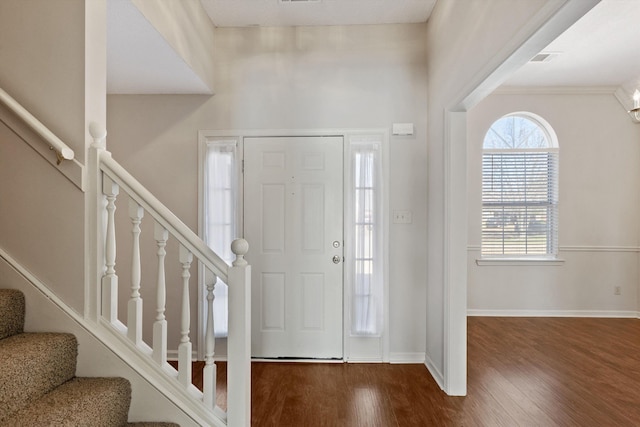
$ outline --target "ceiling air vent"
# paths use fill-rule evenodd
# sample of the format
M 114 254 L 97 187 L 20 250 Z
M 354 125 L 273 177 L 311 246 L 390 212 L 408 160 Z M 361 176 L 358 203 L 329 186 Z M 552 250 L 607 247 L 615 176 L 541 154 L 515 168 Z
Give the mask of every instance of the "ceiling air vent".
M 529 62 L 535 63 L 548 62 L 550 61 L 559 55 L 559 52 L 541 52 L 533 57 Z
M 295 3 L 316 3 L 322 1 L 320 0 L 280 0 L 280 3 L 290 3 L 288 4 Z

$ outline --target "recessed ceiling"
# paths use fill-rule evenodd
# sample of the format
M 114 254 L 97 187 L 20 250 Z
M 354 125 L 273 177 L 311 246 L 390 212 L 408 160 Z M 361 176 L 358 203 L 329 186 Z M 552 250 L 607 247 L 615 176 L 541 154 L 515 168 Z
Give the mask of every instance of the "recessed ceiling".
M 640 76 L 640 0 L 603 0 L 565 32 L 544 49 L 543 53 L 557 53 L 550 60 L 546 61 L 528 63 L 512 76 L 504 85 L 509 86 L 595 86 L 617 87 Z
M 266 26 L 313 26 L 412 23 L 426 22 L 437 0 L 286 0 L 200 0 L 215 26 L 221 27 Z
M 108 94 L 157 94 L 161 93 L 210 94 L 210 89 L 173 49 L 130 0 L 107 0 L 108 32 L 107 36 Z M 415 23 L 426 22 L 437 0 L 242 0 L 200 0 L 213 23 L 220 27 L 245 26 L 304 26 Z

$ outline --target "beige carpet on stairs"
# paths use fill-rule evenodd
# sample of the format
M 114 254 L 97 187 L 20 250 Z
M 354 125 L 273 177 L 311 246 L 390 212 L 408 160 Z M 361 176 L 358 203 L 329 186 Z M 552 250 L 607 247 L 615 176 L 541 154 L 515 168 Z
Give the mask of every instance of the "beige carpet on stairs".
M 125 378 L 87 378 L 75 377 L 77 358 L 77 340 L 73 335 L 62 333 L 24 333 L 25 302 L 24 295 L 16 290 L 0 289 L 0 395 L 0 426 L 22 427 L 45 426 L 68 427 L 84 426 L 89 427 L 161 427 L 178 426 L 173 423 L 151 422 L 128 423 L 128 414 L 131 397 L 131 385 Z

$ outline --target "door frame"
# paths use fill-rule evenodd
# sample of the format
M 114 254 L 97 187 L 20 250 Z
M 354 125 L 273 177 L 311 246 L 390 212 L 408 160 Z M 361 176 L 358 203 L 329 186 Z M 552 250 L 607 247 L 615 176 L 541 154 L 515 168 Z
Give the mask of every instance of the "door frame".
M 353 256 L 345 250 L 345 266 L 343 273 L 343 362 L 389 362 L 390 353 L 389 346 L 389 226 L 390 222 L 389 193 L 389 128 L 362 128 L 356 129 L 336 128 L 334 129 L 313 129 L 203 130 L 198 131 L 198 233 L 202 238 L 204 230 L 204 155 L 207 142 L 227 140 L 237 140 L 238 184 L 237 210 L 238 232 L 240 236 L 244 236 L 244 198 L 243 189 L 244 137 L 299 137 L 330 136 L 343 137 L 343 168 L 344 226 L 348 225 L 347 210 L 348 203 L 355 193 L 349 184 L 350 166 L 348 155 L 352 139 L 368 136 L 380 139 L 382 147 L 382 187 L 383 250 L 383 332 L 377 337 L 353 337 L 350 332 L 349 316 L 351 307 L 350 284 L 344 274 L 347 270 L 346 266 L 353 262 Z M 204 340 L 206 325 L 206 288 L 203 281 L 203 270 L 198 268 L 198 298 L 197 357 L 201 360 L 204 356 Z M 226 354 L 215 356 L 221 360 L 226 359 Z M 217 346 L 217 349 L 224 350 L 225 346 Z M 346 240 L 348 233 L 343 233 Z M 345 247 L 349 243 L 345 241 Z

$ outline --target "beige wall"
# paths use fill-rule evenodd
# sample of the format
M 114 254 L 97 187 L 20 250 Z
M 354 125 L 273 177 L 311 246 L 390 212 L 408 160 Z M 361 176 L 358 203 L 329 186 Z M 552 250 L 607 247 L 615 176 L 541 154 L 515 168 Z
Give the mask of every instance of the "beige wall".
M 84 21 L 84 0 L 62 0 L 53 2 L 44 0 L 3 0 L 0 4 L 0 38 L 3 42 L 0 51 L 0 86 L 19 102 L 72 148 L 75 152 L 84 153 Z
M 100 35 L 106 21 L 105 0 L 95 0 L 85 4 L 85 0 L 62 0 L 54 2 L 46 0 L 5 0 L 0 3 L 0 87 L 5 90 L 74 150 L 78 161 L 84 164 L 87 141 L 86 123 L 90 120 L 105 121 L 106 105 L 106 71 L 103 66 L 106 49 L 104 34 Z M 0 129 L 0 245 L 16 259 L 52 288 L 66 302 L 79 312 L 83 311 L 84 291 L 84 194 L 13 133 L 3 125 Z M 85 50 L 90 50 L 92 63 L 85 68 Z M 86 32 L 88 26 L 97 33 Z
M 0 246 L 34 274 L 54 289 L 58 295 L 77 311 L 82 312 L 84 298 L 84 253 L 83 228 L 84 218 L 83 193 L 29 146 L 4 125 L 0 122 Z
M 502 93 L 491 95 L 469 112 L 468 136 L 469 224 L 469 309 L 481 313 L 506 311 L 535 312 L 616 313 L 622 315 L 637 311 L 637 288 L 640 278 L 638 268 L 638 250 L 640 206 L 640 144 L 640 127 L 634 124 L 612 93 L 589 93 L 589 89 L 559 90 L 552 94 L 524 90 L 520 93 Z M 533 112 L 547 120 L 557 134 L 560 149 L 559 196 L 559 257 L 566 261 L 561 266 L 477 266 L 475 260 L 480 257 L 481 229 L 481 162 L 483 137 L 493 122 L 506 114 L 519 111 Z M 621 296 L 614 295 L 614 286 L 621 286 Z
M 426 84 L 425 25 L 393 25 L 386 26 L 217 29 L 215 34 L 216 70 L 216 95 L 212 97 L 200 96 L 110 96 L 108 100 L 108 146 L 115 157 L 195 231 L 197 227 L 197 131 L 205 129 L 281 129 L 390 128 L 393 122 L 414 122 L 416 130 L 414 137 L 390 138 L 390 209 L 412 210 L 414 223 L 406 225 L 391 225 L 390 264 L 391 353 L 424 354 L 425 294 L 426 268 L 424 264 L 426 233 Z M 176 343 L 177 331 L 175 327 L 170 333 L 172 343 Z M 146 295 L 147 307 L 152 306 L 153 296 Z M 172 290 L 171 298 L 179 302 L 179 295 Z M 156 273 L 151 273 L 146 283 L 153 282 Z M 175 266 L 171 277 L 179 277 Z

